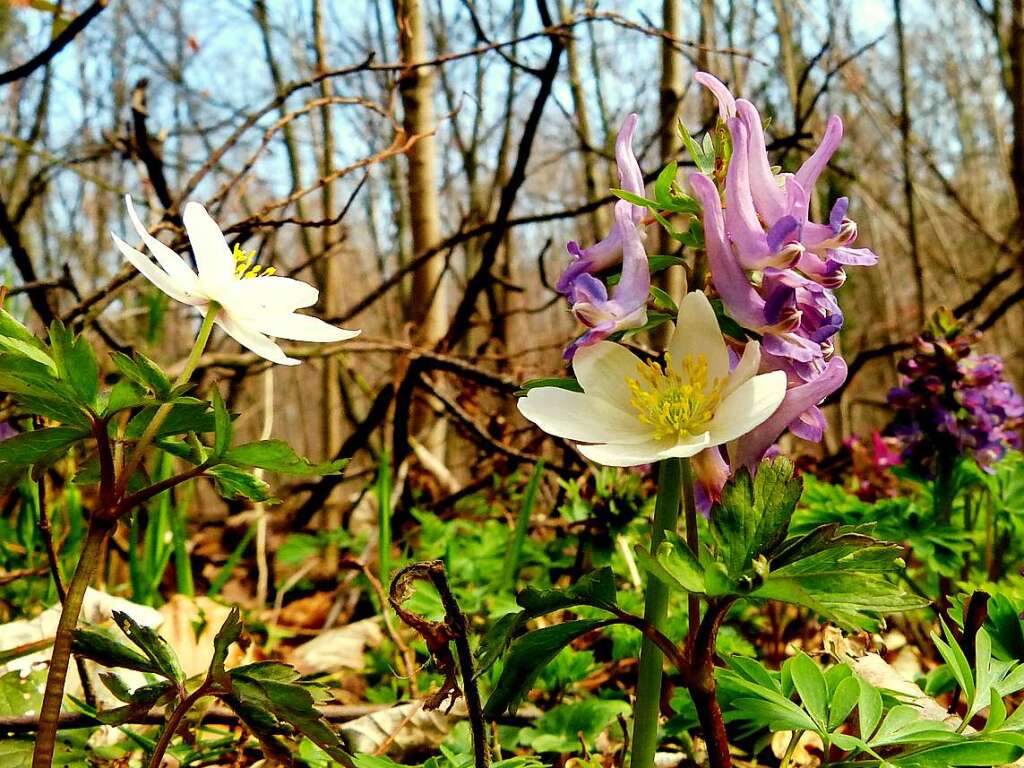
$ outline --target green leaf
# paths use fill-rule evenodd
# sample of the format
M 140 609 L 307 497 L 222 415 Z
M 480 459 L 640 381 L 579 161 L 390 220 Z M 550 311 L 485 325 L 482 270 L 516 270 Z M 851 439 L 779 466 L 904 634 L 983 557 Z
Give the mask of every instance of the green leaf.
M 88 417 L 82 410 L 78 395 L 65 383 L 59 380 L 49 368 L 42 364 L 24 357 L 3 353 L 0 357 L 0 390 L 15 396 L 24 403 L 29 398 L 52 409 L 59 419 L 67 423 L 89 425 Z
M 128 378 L 124 378 L 117 381 L 111 389 L 102 410 L 103 416 L 107 418 L 123 410 L 139 407 L 152 403 L 145 390 Z
M 519 637 L 512 643 L 500 676 L 485 706 L 485 715 L 493 718 L 516 706 L 543 668 L 566 646 L 579 637 L 606 624 L 601 620 L 575 620 L 542 628 Z
M 850 715 L 860 700 L 861 687 L 859 678 L 854 675 L 850 675 L 841 680 L 833 694 L 829 706 L 829 714 L 827 726 L 830 731 L 835 729 L 842 725 Z
M 705 571 L 688 546 L 678 535 L 670 533 L 659 546 L 656 557 L 652 558 L 649 552 L 639 545 L 634 549 L 639 567 L 671 588 L 695 594 L 702 594 L 706 591 Z
M 516 601 L 529 617 L 535 617 L 554 611 L 581 605 L 586 605 L 602 608 L 614 608 L 617 604 L 614 576 L 610 567 L 603 567 L 583 575 L 576 583 L 565 589 L 542 589 L 527 587 L 517 595 Z
M 857 680 L 860 688 L 858 700 L 858 727 L 862 738 L 866 740 L 870 739 L 881 719 L 883 708 L 881 693 L 872 685 L 858 676 Z
M 215 430 L 214 416 L 208 403 L 190 398 L 183 398 L 174 403 L 166 417 L 157 430 L 156 438 L 189 433 L 209 433 Z M 156 413 L 157 407 L 147 407 L 134 416 L 129 422 L 126 429 L 127 439 L 139 439 Z
M 770 562 L 770 570 L 765 576 L 763 582 L 749 594 L 753 597 L 778 600 L 808 607 L 847 629 L 878 628 L 878 615 L 916 609 L 928 605 L 925 601 L 887 579 L 904 567 L 900 556 L 902 549 L 896 545 L 878 541 L 858 531 L 846 529 L 834 524 L 826 524 L 803 536 L 790 539 L 781 546 Z
M 660 205 L 664 208 L 672 207 L 673 201 L 671 195 L 671 188 L 676 178 L 678 171 L 678 162 L 672 161 L 666 165 L 664 169 L 660 172 L 655 182 L 654 188 L 655 198 Z
M 212 398 L 215 420 L 215 438 L 213 456 L 218 457 L 224 454 L 230 447 L 233 429 L 231 416 L 222 398 L 218 388 L 215 385 L 212 389 Z
M 583 392 L 582 388 L 579 384 L 576 379 L 565 377 L 556 377 L 554 378 L 547 378 L 533 379 L 523 383 L 520 388 L 515 394 L 518 397 L 523 396 L 532 389 L 543 387 L 554 387 L 575 392 Z
M 316 708 L 316 703 L 327 697 L 325 689 L 318 685 L 301 681 L 297 672 L 286 665 L 274 662 L 263 662 L 237 668 L 228 672 L 233 696 L 226 699 L 228 704 L 239 713 L 248 724 L 254 723 L 268 735 L 281 731 L 279 723 L 285 723 L 310 739 L 334 759 L 344 764 L 350 764 L 351 759 L 339 738 Z
M 168 643 L 154 629 L 141 625 L 126 613 L 114 610 L 112 614 L 113 619 L 121 630 L 146 656 L 156 668 L 157 673 L 175 682 L 180 683 L 184 681 L 185 677 L 175 653 Z
M 786 663 L 790 668 L 794 685 L 805 707 L 821 728 L 825 728 L 828 722 L 828 709 L 829 701 L 826 680 L 820 668 L 809 656 L 801 652 Z
M 54 320 L 49 330 L 53 359 L 56 365 L 58 377 L 69 384 L 82 404 L 91 407 L 95 406 L 99 383 L 99 365 L 91 346 L 83 336 L 76 336 L 58 320 Z
M 348 462 L 347 458 L 313 465 L 308 459 L 299 456 L 289 444 L 281 440 L 266 440 L 242 444 L 226 451 L 220 459 L 223 463 L 241 467 L 251 467 L 298 476 L 320 476 L 340 473 Z
M 142 387 L 153 392 L 159 400 L 165 401 L 169 399 L 171 391 L 171 382 L 161 369 L 151 360 L 141 353 L 136 352 L 133 359 L 119 352 L 112 352 L 111 357 L 123 375 Z
M 591 750 L 596 748 L 595 741 L 601 733 L 620 716 L 629 715 L 630 706 L 624 701 L 591 699 L 556 706 L 546 712 L 530 727 L 521 729 L 517 737 L 520 743 L 530 747 L 536 752 L 570 753 L 579 748 L 582 740 Z
M 218 682 L 226 681 L 227 673 L 224 666 L 231 645 L 240 639 L 243 628 L 238 607 L 234 606 L 214 638 L 214 652 L 209 669 L 210 676 Z
M 45 460 L 50 460 L 61 457 L 71 445 L 89 436 L 89 432 L 76 427 L 51 427 L 21 433 L 0 442 L 0 469 L 10 469 L 32 465 Z
M 118 667 L 148 673 L 158 674 L 161 669 L 150 658 L 115 640 L 104 632 L 94 629 L 80 628 L 75 630 L 73 641 L 73 650 L 75 654 L 92 660 L 106 667 Z
M 672 314 L 678 315 L 678 307 L 673 297 L 661 288 L 652 285 L 650 288 L 650 293 L 653 297 L 655 306 Z
M 274 502 L 278 501 L 271 494 L 270 486 L 265 481 L 251 473 L 228 465 L 218 465 L 208 469 L 205 474 L 214 479 L 219 495 L 228 500 L 240 498 L 256 502 Z
M 477 653 L 477 675 L 490 668 L 507 649 L 515 634 L 521 630 L 529 620 L 551 612 L 583 605 L 609 610 L 617 605 L 614 575 L 610 567 L 603 567 L 582 576 L 576 583 L 565 589 L 539 589 L 528 586 L 517 595 L 517 602 L 523 610 L 503 615 L 492 626 L 483 639 Z
M 715 543 L 716 559 L 725 564 L 728 575 L 735 581 L 752 574 L 754 560 L 761 556 L 770 556 L 786 537 L 790 520 L 802 491 L 802 481 L 794 476 L 794 467 L 788 460 L 780 458 L 761 463 L 754 478 L 746 468 L 741 468 L 726 485 L 722 492 L 721 501 L 712 511 L 712 535 Z

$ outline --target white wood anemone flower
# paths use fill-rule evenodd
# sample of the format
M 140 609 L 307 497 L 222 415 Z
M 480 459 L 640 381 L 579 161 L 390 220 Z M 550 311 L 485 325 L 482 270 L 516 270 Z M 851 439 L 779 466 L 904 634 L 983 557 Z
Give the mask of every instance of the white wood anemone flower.
M 759 342 L 749 341 L 737 365 L 730 372 L 729 355 L 713 309 L 703 292 L 690 292 L 680 304 L 676 327 L 662 363 L 644 362 L 622 345 L 606 341 L 578 350 L 572 364 L 583 393 L 552 387 L 533 388 L 517 402 L 521 414 L 550 434 L 578 442 L 580 453 L 596 463 L 611 466 L 637 466 L 669 458 L 694 456 L 703 449 L 733 441 L 760 425 L 777 410 L 786 393 L 786 376 L 781 370 L 757 375 L 761 357 Z
M 198 269 L 198 274 L 173 250 L 149 234 L 134 209 L 130 196 L 126 196 L 128 215 L 137 233 L 153 256 L 155 262 L 111 232 L 115 244 L 125 258 L 160 290 L 177 301 L 195 307 L 204 318 L 211 307 L 218 307 L 213 321 L 241 345 L 271 362 L 287 365 L 298 365 L 301 361 L 287 356 L 270 337 L 307 342 L 335 342 L 347 340 L 359 334 L 359 330 L 348 330 L 333 326 L 314 316 L 297 314 L 295 310 L 316 304 L 319 290 L 305 282 L 275 275 L 273 268 L 263 269 L 254 264 L 254 252 L 243 252 L 237 245 L 232 253 L 223 234 L 202 205 L 191 201 L 184 207 L 183 220 Z

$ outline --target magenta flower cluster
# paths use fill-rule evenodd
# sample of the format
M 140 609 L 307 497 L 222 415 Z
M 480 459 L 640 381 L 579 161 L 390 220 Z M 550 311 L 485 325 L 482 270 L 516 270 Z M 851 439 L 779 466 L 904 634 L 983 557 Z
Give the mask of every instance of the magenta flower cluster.
M 934 477 L 940 461 L 951 462 L 963 457 L 972 458 L 986 470 L 1010 449 L 1022 447 L 1020 431 L 1024 423 L 1024 400 L 1012 385 L 1003 378 L 1003 361 L 999 356 L 972 354 L 971 347 L 978 336 L 966 333 L 943 312 L 916 341 L 914 355 L 899 364 L 901 384 L 890 391 L 888 399 L 896 414 L 887 431 L 903 442 L 903 459 L 913 470 L 926 477 Z

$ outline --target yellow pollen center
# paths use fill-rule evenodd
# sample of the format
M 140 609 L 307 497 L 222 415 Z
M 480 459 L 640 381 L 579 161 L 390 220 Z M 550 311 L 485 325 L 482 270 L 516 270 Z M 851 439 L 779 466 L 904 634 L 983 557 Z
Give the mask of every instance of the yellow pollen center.
M 713 417 L 720 400 L 724 379 L 708 380 L 708 363 L 705 355 L 686 355 L 678 368 L 673 366 L 671 355 L 666 353 L 664 366 L 652 361 L 638 365 L 638 377 L 626 379 L 633 396 L 630 401 L 642 422 L 654 428 L 655 440 L 670 437 L 682 438 L 702 434 Z
M 273 267 L 262 268 L 255 263 L 256 251 L 243 251 L 240 246 L 236 243 L 234 247 L 233 255 L 235 262 L 235 277 L 242 279 L 253 278 L 259 276 L 270 276 L 276 273 L 276 269 Z

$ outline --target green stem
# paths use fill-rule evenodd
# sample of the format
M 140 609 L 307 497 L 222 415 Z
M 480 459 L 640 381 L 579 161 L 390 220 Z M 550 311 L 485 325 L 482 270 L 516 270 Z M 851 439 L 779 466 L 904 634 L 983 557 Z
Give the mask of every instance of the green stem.
M 699 548 L 696 507 L 694 493 L 694 476 L 689 460 L 681 460 L 682 474 L 683 504 L 685 512 L 685 521 L 686 541 L 695 558 L 699 561 L 700 557 Z M 700 600 L 696 594 L 688 594 L 688 624 L 690 637 L 696 637 L 700 624 Z
M 61 706 L 63 699 L 65 682 L 70 659 L 74 632 L 83 604 L 86 591 L 98 569 L 102 544 L 111 529 L 110 524 L 98 521 L 94 518 L 89 527 L 75 572 L 68 587 L 54 641 L 39 717 L 38 731 L 33 753 L 32 768 L 51 768 L 55 747 Z
M 127 487 L 131 477 L 142 462 L 145 452 L 151 444 L 173 407 L 173 403 L 167 401 L 158 408 L 133 450 L 118 481 L 116 494 L 119 499 Z M 191 352 L 184 368 L 173 385 L 175 389 L 189 381 L 198 364 L 210 338 L 215 318 L 220 308 L 213 304 L 207 311 Z
M 658 741 L 658 723 L 660 707 L 663 655 L 653 641 L 645 638 L 642 645 L 639 665 L 631 758 L 631 768 L 652 768 Z M 659 464 L 659 482 L 650 551 L 653 557 L 668 531 L 675 532 L 679 515 L 681 482 L 683 475 L 683 459 L 666 459 Z M 663 630 L 666 623 L 669 592 L 663 582 L 648 576 L 646 589 L 644 619 L 657 630 Z

